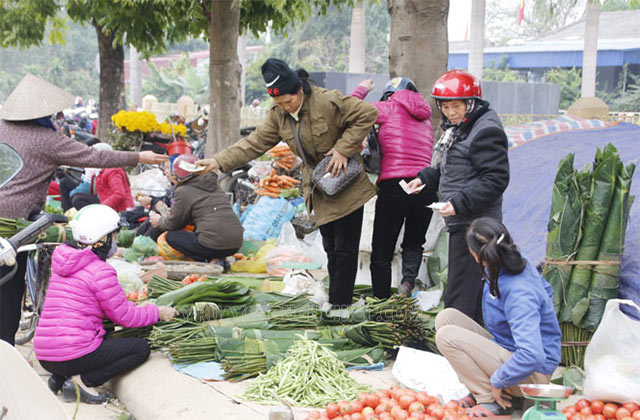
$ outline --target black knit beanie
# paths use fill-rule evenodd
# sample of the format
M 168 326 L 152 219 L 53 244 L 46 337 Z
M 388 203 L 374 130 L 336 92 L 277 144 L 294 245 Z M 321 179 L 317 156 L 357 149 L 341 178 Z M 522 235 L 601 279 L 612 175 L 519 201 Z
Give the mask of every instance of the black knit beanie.
M 302 85 L 302 82 L 298 74 L 291 69 L 284 61 L 274 58 L 270 58 L 265 61 L 261 68 L 262 73 L 269 95 L 275 97 L 287 94 L 296 94 Z

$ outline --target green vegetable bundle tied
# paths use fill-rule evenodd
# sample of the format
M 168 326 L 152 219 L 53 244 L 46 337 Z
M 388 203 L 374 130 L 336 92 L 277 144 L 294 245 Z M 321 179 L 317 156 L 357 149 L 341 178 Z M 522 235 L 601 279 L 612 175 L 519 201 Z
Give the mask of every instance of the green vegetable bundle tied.
M 598 148 L 592 177 L 589 202 L 586 211 L 583 227 L 583 231 L 575 261 L 593 261 L 597 256 L 608 217 L 619 167 L 618 165 L 619 159 L 616 148 L 612 144 L 608 144 L 603 151 Z M 588 264 L 574 266 L 572 273 L 569 286 L 560 312 L 559 321 L 564 322 L 572 321 L 576 326 L 580 326 L 582 319 L 588 308 L 588 294 L 591 281 L 592 265 Z
M 574 257 L 580 236 L 583 210 L 583 202 L 573 166 L 574 162 L 574 154 L 570 154 L 560 161 L 557 174 L 554 182 L 550 217 L 548 225 L 547 246 L 546 251 L 547 263 L 544 268 L 543 275 L 551 285 L 554 291 L 553 300 L 556 315 L 560 311 L 569 282 L 573 266 L 563 263 Z
M 171 306 L 176 307 L 197 302 L 213 302 L 219 305 L 244 305 L 248 304 L 252 301 L 252 297 L 248 288 L 236 282 L 203 281 L 205 282 L 197 282 L 164 294 L 157 299 L 156 304 L 160 306 Z
M 620 263 L 624 249 L 625 234 L 631 205 L 634 197 L 629 195 L 632 177 L 636 167 L 632 162 L 625 168 L 621 162 L 619 166 L 620 170 L 617 179 L 613 199 L 597 259 L 600 263 L 594 267 L 590 287 L 588 310 L 582 322 L 582 327 L 591 330 L 595 330 L 599 324 L 605 309 L 607 299 L 618 298 L 618 287 L 620 272 Z

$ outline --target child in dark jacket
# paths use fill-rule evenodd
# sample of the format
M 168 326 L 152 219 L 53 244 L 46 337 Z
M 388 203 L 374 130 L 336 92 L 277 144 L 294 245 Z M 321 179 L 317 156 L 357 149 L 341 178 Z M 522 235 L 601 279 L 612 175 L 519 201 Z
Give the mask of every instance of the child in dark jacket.
M 162 231 L 167 231 L 166 241 L 171 247 L 196 261 L 207 262 L 213 259 L 223 258 L 232 255 L 241 247 L 243 238 L 243 229 L 239 220 L 233 211 L 228 196 L 219 187 L 216 173 L 210 173 L 199 175 L 183 168 L 194 164 L 198 159 L 192 155 L 181 155 L 173 161 L 172 172 L 178 182 L 174 194 L 174 201 L 166 216 L 161 216 L 155 212 L 150 212 L 149 220 L 152 225 Z M 188 225 L 194 225 L 194 231 L 181 230 Z
M 512 397 L 523 397 L 517 384 L 528 383 L 547 383 L 560 361 L 561 334 L 553 303 L 553 291 L 550 285 L 539 273 L 531 262 L 519 252 L 508 231 L 502 223 L 492 218 L 479 218 L 472 222 L 466 234 L 466 239 L 470 253 L 485 275 L 484 283 L 482 300 L 484 319 L 487 330 L 457 309 L 447 308 L 436 317 L 436 342 L 439 350 L 450 362 L 460 379 L 472 393 L 464 399 L 471 405 L 480 404 L 468 410 L 471 417 L 492 417 L 496 415 L 510 415 L 512 408 Z

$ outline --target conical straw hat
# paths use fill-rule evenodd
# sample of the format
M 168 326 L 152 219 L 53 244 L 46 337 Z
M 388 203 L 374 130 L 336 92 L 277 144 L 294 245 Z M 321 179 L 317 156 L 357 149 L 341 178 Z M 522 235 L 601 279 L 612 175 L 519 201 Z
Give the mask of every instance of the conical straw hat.
M 0 110 L 0 118 L 10 121 L 21 121 L 34 119 L 42 117 L 49 116 L 72 106 L 75 100 L 74 96 L 66 92 L 54 85 L 38 77 L 28 73 L 18 84 L 6 100 Z

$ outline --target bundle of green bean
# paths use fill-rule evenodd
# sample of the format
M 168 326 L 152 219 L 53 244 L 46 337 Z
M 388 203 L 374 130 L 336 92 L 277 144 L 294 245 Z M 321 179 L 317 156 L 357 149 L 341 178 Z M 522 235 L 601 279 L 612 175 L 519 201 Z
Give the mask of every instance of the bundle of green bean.
M 169 353 L 175 363 L 188 364 L 217 360 L 216 354 L 217 344 L 215 337 L 199 337 L 173 343 L 169 347 Z
M 151 279 L 147 284 L 148 296 L 150 298 L 156 299 L 163 294 L 177 290 L 185 286 L 184 284 L 178 281 L 167 279 L 163 277 L 157 275 L 153 275 Z
M 334 352 L 316 342 L 304 337 L 288 349 L 288 357 L 279 361 L 265 374 L 261 375 L 250 384 L 242 396 L 247 400 L 268 404 L 280 404 L 282 399 L 293 406 L 318 407 L 323 407 L 331 403 L 343 400 L 353 400 L 361 392 L 371 392 L 368 386 L 360 384 L 350 377 L 343 365 Z

